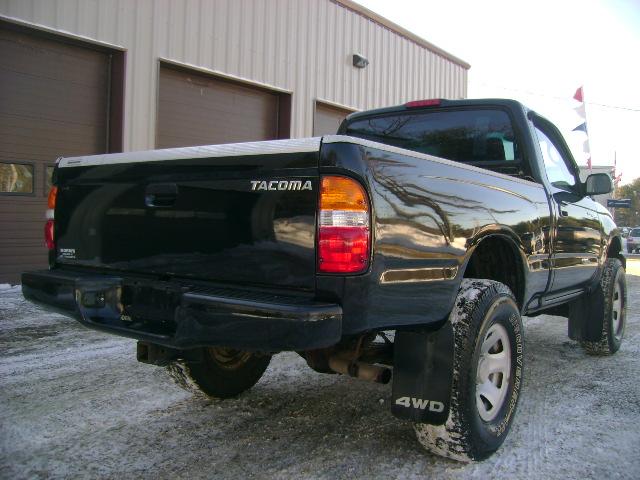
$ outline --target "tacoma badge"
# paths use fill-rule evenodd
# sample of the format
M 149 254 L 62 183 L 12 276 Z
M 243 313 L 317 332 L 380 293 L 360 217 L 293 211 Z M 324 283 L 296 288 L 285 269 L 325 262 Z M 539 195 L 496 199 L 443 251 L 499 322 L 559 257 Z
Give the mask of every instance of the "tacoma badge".
M 305 190 L 312 190 L 312 185 L 310 180 L 303 181 L 299 180 L 293 180 L 289 181 L 283 180 L 269 180 L 263 181 L 255 180 L 251 180 L 251 191 L 264 190 L 275 191 L 298 190 L 296 191 Z

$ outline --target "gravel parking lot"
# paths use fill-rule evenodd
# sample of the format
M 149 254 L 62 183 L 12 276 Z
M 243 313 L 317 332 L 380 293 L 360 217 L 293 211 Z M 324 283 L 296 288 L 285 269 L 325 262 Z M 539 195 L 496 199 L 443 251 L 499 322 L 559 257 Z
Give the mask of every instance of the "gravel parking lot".
M 69 319 L 42 311 L 23 300 L 19 287 L 0 289 L 0 478 L 57 478 L 62 477 L 139 478 L 460 478 L 497 476 L 511 478 L 623 478 L 640 479 L 640 298 L 640 261 L 632 260 L 629 266 L 629 320 L 625 343 L 615 357 L 591 358 L 566 336 L 566 319 L 546 316 L 525 319 L 527 373 L 524 392 L 515 424 L 503 448 L 489 460 L 475 464 L 461 464 L 424 453 L 416 442 L 410 424 L 395 419 L 389 412 L 390 388 L 334 375 L 315 374 L 296 354 L 278 354 L 257 386 L 235 400 L 212 401 L 186 392 L 175 386 L 163 369 L 135 362 L 135 342 L 87 330 Z

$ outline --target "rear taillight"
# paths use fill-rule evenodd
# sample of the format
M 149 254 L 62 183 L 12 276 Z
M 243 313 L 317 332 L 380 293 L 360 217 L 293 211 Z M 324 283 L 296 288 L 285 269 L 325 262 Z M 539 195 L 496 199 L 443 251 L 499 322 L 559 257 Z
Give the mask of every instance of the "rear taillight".
M 321 182 L 318 227 L 318 271 L 322 273 L 361 273 L 367 270 L 369 265 L 370 245 L 369 200 L 366 192 L 360 183 L 350 178 L 338 176 L 323 176 Z
M 44 232 L 45 238 L 45 242 L 47 249 L 51 250 L 55 249 L 55 232 L 54 215 L 58 190 L 56 186 L 52 186 L 50 190 L 48 196 L 46 216 L 47 221 L 46 222 Z
M 45 242 L 47 249 L 51 250 L 55 249 L 54 226 L 54 221 L 50 219 L 46 222 L 44 231 L 45 237 Z

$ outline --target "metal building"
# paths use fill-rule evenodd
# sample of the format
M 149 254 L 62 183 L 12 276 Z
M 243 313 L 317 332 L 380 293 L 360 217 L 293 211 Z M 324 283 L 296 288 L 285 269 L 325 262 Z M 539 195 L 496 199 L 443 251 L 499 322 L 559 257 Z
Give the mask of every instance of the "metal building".
M 46 266 L 46 255 L 43 246 L 43 219 L 52 168 L 58 156 L 65 156 L 227 142 L 311 136 L 334 132 L 342 118 L 351 111 L 387 106 L 421 98 L 466 98 L 468 64 L 350 0 L 0 0 L 0 282 L 18 282 L 20 271 Z

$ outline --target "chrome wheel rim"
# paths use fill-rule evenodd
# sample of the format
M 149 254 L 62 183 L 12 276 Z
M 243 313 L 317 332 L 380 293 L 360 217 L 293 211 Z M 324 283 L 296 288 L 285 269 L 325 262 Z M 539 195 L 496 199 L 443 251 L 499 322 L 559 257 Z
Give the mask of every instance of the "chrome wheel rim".
M 612 305 L 612 327 L 613 333 L 616 339 L 620 340 L 622 336 L 624 327 L 623 320 L 623 294 L 621 286 L 619 282 L 615 282 Z
M 479 415 L 483 421 L 488 422 L 496 418 L 506 399 L 511 372 L 511 348 L 507 330 L 501 324 L 494 324 L 488 330 L 482 342 L 477 368 L 476 381 L 476 403 Z

